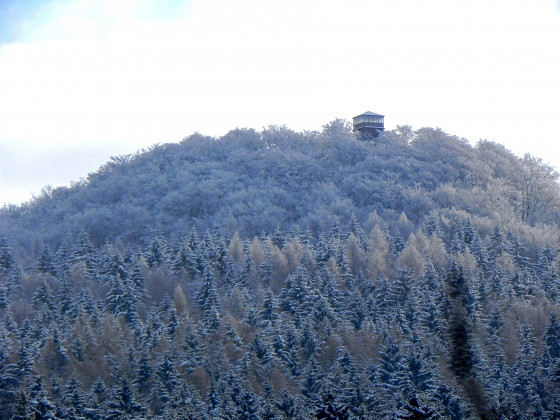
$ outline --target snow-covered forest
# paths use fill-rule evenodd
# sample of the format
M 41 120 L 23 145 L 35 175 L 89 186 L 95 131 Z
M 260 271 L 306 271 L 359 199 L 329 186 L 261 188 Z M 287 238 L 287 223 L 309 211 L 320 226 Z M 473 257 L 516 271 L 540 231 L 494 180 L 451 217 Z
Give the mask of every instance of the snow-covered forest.
M 475 145 L 437 129 L 401 126 L 370 142 L 357 141 L 344 120 L 334 120 L 318 132 L 298 132 L 275 126 L 261 130 L 235 129 L 219 139 L 195 134 L 176 144 L 158 145 L 133 155 L 116 157 L 71 187 L 49 188 L 26 204 L 0 209 L 0 419 L 75 419 L 178 418 L 191 419 L 370 419 L 560 418 L 560 264 L 556 257 L 560 248 L 560 192 L 556 170 L 531 155 L 517 157 L 501 145 L 484 140 Z

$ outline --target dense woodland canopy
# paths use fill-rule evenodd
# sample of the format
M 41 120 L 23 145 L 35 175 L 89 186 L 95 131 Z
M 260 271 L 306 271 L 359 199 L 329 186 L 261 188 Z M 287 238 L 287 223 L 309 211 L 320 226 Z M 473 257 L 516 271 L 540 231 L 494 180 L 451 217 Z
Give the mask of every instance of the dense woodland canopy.
M 345 120 L 334 120 L 318 132 L 297 132 L 276 125 L 263 130 L 235 129 L 219 139 L 195 133 L 178 144 L 158 145 L 134 155 L 116 157 L 72 187 L 45 188 L 41 195 L 21 206 L 7 206 L 0 210 L 0 418 L 72 419 L 179 418 L 206 419 L 560 418 L 560 292 L 559 261 L 560 192 L 556 170 L 533 156 L 518 157 L 500 145 L 483 139 L 474 146 L 439 129 L 401 126 L 369 142 L 357 141 Z

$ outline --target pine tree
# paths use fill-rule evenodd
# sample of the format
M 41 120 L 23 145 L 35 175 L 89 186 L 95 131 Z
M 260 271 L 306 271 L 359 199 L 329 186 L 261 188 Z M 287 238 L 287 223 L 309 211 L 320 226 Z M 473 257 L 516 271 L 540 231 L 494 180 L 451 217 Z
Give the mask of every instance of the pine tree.
M 285 321 L 283 325 L 279 325 L 279 330 L 274 338 L 272 343 L 276 357 L 282 361 L 289 369 L 289 371 L 294 378 L 298 378 L 301 372 L 300 356 L 299 353 L 301 340 L 297 328 L 293 322 L 289 321 Z
M 412 396 L 408 402 L 404 406 L 401 410 L 401 413 L 396 414 L 398 419 L 411 420 L 419 420 L 433 418 L 434 410 L 427 408 L 422 408 L 416 396 Z
M 523 245 L 515 235 L 510 231 L 507 236 L 507 240 L 510 245 L 511 251 L 512 256 L 514 261 L 518 268 L 524 270 L 528 268 L 531 264 L 530 259 L 528 256 L 529 252 L 527 248 Z
M 412 296 L 414 289 L 414 276 L 412 271 L 405 268 L 403 268 L 398 270 L 395 280 L 391 285 L 389 292 L 392 306 L 398 308 L 404 306 L 406 302 L 410 301 L 414 297 Z
M 433 234 L 437 236 L 441 236 L 441 228 L 437 219 L 435 215 L 433 213 L 429 215 L 428 215 L 425 220 L 422 226 L 422 232 L 429 236 Z
M 557 271 L 554 264 L 555 256 L 555 252 L 548 247 L 543 249 L 539 253 L 536 268 L 536 272 L 542 288 L 550 299 L 556 302 L 560 301 L 560 276 Z
M 99 409 L 104 405 L 108 398 L 109 392 L 105 384 L 101 378 L 97 378 L 92 387 L 91 391 L 94 396 L 95 400 L 94 406 Z
M 75 321 L 79 314 L 78 308 L 76 307 L 76 303 L 73 295 L 74 295 L 70 281 L 67 277 L 62 277 L 64 278 L 59 279 L 58 295 L 56 296 L 55 303 L 58 313 L 64 318 L 71 322 Z
M 99 263 L 99 275 L 102 281 L 108 281 L 112 278 L 118 278 L 122 280 L 126 279 L 128 275 L 124 260 L 120 254 L 109 245 L 104 251 L 103 255 Z
M 215 330 L 219 327 L 221 320 L 221 314 L 219 298 L 217 292 L 215 279 L 211 268 L 208 264 L 204 266 L 204 268 L 202 275 L 202 284 L 197 295 L 197 300 L 202 312 L 202 319 L 207 330 L 207 331 L 211 332 Z
M 511 249 L 510 245 L 507 241 L 502 232 L 499 226 L 495 226 L 494 233 L 491 238 L 491 241 L 489 249 L 489 258 L 491 263 L 495 263 L 498 258 L 504 253 L 511 254 Z
M 256 420 L 260 419 L 260 400 L 251 387 L 246 381 L 242 379 L 238 373 L 230 372 L 226 377 L 226 382 L 230 391 L 230 397 L 231 401 L 230 406 L 232 410 L 229 414 L 234 418 L 252 420 Z
M 12 252 L 11 248 L 7 241 L 4 237 L 0 236 L 0 274 L 4 273 L 8 273 L 13 271 L 17 269 L 17 264 Z
M 171 270 L 175 273 L 179 273 L 184 270 L 188 270 L 188 262 L 187 247 L 186 242 L 182 241 L 176 245 L 171 253 L 170 260 L 170 266 Z
M 205 352 L 205 340 L 203 339 L 204 327 L 201 322 L 195 324 L 190 321 L 187 321 L 181 347 L 183 354 L 182 359 L 180 363 L 182 368 L 189 374 L 193 373 L 196 368 L 204 364 Z
M 464 253 L 467 248 L 465 242 L 464 243 L 463 233 L 457 225 L 455 228 L 453 239 L 451 243 L 450 252 L 452 254 L 460 254 Z
M 44 305 L 45 308 L 50 311 L 54 311 L 55 307 L 54 298 L 53 298 L 51 289 L 49 285 L 46 281 L 43 281 L 37 288 L 33 294 L 32 298 L 33 306 L 37 309 Z
M 139 319 L 138 312 L 139 298 L 136 293 L 130 282 L 127 278 L 122 278 L 119 276 L 110 276 L 108 279 L 108 283 L 110 288 L 104 301 L 104 307 L 106 311 L 117 316 L 123 316 L 126 321 L 130 324 L 137 327 L 139 326 Z
M 472 239 L 471 239 L 468 247 L 471 253 L 475 258 L 479 266 L 485 274 L 490 269 L 488 264 L 489 258 L 488 253 L 486 249 L 482 243 L 482 241 L 477 231 L 473 229 L 472 232 Z
M 350 415 L 348 407 L 344 405 L 335 403 L 333 395 L 329 394 L 325 396 L 321 405 L 318 409 L 315 415 L 315 419 L 336 420 L 346 420 L 350 419 Z
M 108 400 L 105 418 L 114 419 L 132 418 L 144 414 L 147 410 L 143 405 L 136 401 L 133 389 L 130 387 L 129 383 L 125 378 L 121 378 L 118 385 L 114 386 L 111 390 Z
M 437 413 L 433 414 L 438 414 L 443 418 L 453 420 L 460 420 L 471 417 L 469 410 L 465 405 L 461 398 L 451 389 L 444 383 L 441 383 L 435 391 L 434 394 L 434 398 L 438 405 Z
M 84 274 L 90 279 L 94 279 L 98 268 L 98 264 L 97 257 L 94 246 L 92 244 L 86 232 L 81 232 L 75 240 L 69 256 L 69 263 L 73 266 L 81 266 Z
M 29 389 L 28 410 L 31 414 L 31 418 L 38 420 L 55 420 L 59 418 L 55 415 L 56 408 L 44 388 L 43 383 L 40 377 L 36 377 L 35 382 L 31 385 Z
M 144 257 L 147 263 L 150 268 L 155 268 L 160 267 L 167 262 L 168 256 L 169 245 L 166 240 L 162 235 L 156 235 L 152 239 L 147 247 L 144 252 Z
M 551 381 L 557 385 L 560 385 L 560 321 L 556 312 L 554 310 L 550 316 L 550 320 L 543 336 L 543 342 L 544 348 L 542 365 L 547 377 Z
M 307 400 L 307 406 L 311 405 L 314 406 L 318 404 L 321 398 L 321 395 L 326 384 L 324 380 L 324 375 L 317 362 L 316 357 L 312 356 L 307 363 L 300 377 L 300 390 Z
M 368 312 L 366 304 L 362 296 L 358 293 L 353 293 L 347 298 L 348 304 L 348 309 L 346 312 L 346 316 L 357 331 L 361 328 L 366 318 Z M 320 298 L 318 302 L 321 302 Z
M 174 409 L 180 404 L 181 396 L 181 382 L 174 362 L 171 355 L 166 353 L 157 365 L 155 372 L 155 379 L 151 392 L 151 407 L 154 413 L 164 415 L 168 412 Z
M 142 351 L 139 358 L 137 363 L 134 367 L 135 371 L 135 377 L 133 383 L 137 390 L 141 394 L 145 393 L 150 389 L 150 385 L 154 371 L 151 363 L 151 359 L 147 351 Z
M 261 308 L 258 314 L 258 326 L 263 328 L 274 327 L 275 323 L 280 317 L 277 313 L 277 303 L 275 298 L 271 291 L 268 291 L 266 295 Z
M 21 346 L 18 352 L 19 358 L 17 365 L 17 376 L 21 379 L 27 378 L 32 374 L 34 366 L 34 356 L 31 344 L 27 340 L 23 339 L 21 341 Z
M 283 389 L 280 393 L 275 402 L 275 405 L 280 411 L 286 419 L 295 419 L 300 418 L 300 402 L 298 396 L 289 393 Z
M 9 303 L 9 296 L 8 285 L 5 283 L 1 283 L 0 286 L 0 310 L 4 310 L 8 307 Z
M 336 357 L 328 375 L 328 382 L 327 394 L 334 396 L 334 402 L 338 405 L 350 408 L 356 391 L 357 374 L 353 359 L 347 349 L 342 345 L 338 350 Z
M 54 277 L 58 276 L 55 264 L 54 257 L 48 247 L 45 247 L 43 251 L 37 260 L 37 270 L 42 273 L 50 275 Z
M 146 278 L 144 274 L 137 258 L 135 257 L 131 257 L 125 264 L 126 273 L 126 277 L 129 281 L 132 287 L 139 299 L 144 299 L 149 297 L 146 288 Z
M 81 383 L 74 378 L 64 387 L 64 392 L 63 399 L 65 407 L 67 410 L 67 417 L 74 418 L 83 418 L 88 415 L 88 411 L 86 399 L 87 397 L 83 392 Z
M 463 379 L 470 375 L 473 367 L 472 352 L 470 345 L 470 330 L 467 321 L 467 311 L 465 307 L 467 296 L 467 283 L 462 271 L 459 268 L 455 260 L 451 259 L 449 266 L 446 281 L 449 295 L 451 299 L 449 302 L 451 306 L 449 310 L 450 315 L 449 324 L 449 330 L 451 361 L 451 368 L 457 377 Z
M 35 417 L 33 413 L 30 405 L 29 396 L 27 392 L 23 390 L 18 392 L 13 401 L 13 407 L 10 408 L 11 404 L 4 404 L 4 402 L 0 400 L 2 403 L 0 406 L 0 414 L 1 418 L 16 420 L 27 420 Z
M 390 415 L 390 413 L 394 413 L 402 401 L 402 392 L 404 391 L 400 386 L 404 381 L 404 374 L 405 360 L 404 356 L 401 352 L 400 346 L 393 336 L 384 334 L 382 344 L 378 353 L 378 366 L 375 375 L 374 383 L 378 391 L 381 401 L 381 405 L 380 410 L 385 414 Z
M 327 268 L 320 268 L 317 273 L 317 282 L 319 286 L 321 296 L 324 297 L 328 305 L 328 309 L 332 310 L 332 317 L 330 320 L 333 325 L 336 325 L 339 316 L 343 314 L 346 309 L 343 292 L 340 288 L 338 283 Z M 320 308 L 317 306 L 317 312 L 320 313 Z
M 18 366 L 10 362 L 9 358 L 12 350 L 13 344 L 8 331 L 4 325 L 4 323 L 0 323 L 0 418 L 9 418 L 13 402 L 20 397 L 27 401 L 27 397 L 23 390 L 19 389 L 20 383 L 18 377 L 20 374 Z
M 314 248 L 314 258 L 316 263 L 321 267 L 322 267 L 332 258 L 334 254 L 329 245 L 328 239 L 326 238 L 324 234 L 321 234 Z
M 57 274 L 58 278 L 62 277 L 66 277 L 70 275 L 70 259 L 71 259 L 69 251 L 66 242 L 62 242 L 55 253 L 54 257 L 55 263 L 55 267 Z
M 303 266 L 298 266 L 292 275 L 288 276 L 279 297 L 281 309 L 291 314 L 292 318 L 296 324 L 297 327 L 307 315 L 312 313 L 316 300 L 316 290 L 312 285 L 312 281 L 308 272 Z
M 177 311 L 173 305 L 170 310 L 169 320 L 165 328 L 166 336 L 169 342 L 174 342 L 177 333 L 180 325 L 179 319 L 177 315 Z
M 527 324 L 522 324 L 519 329 L 521 344 L 513 369 L 513 381 L 514 387 L 517 397 L 517 405 L 520 411 L 524 412 L 528 416 L 532 418 L 543 418 L 546 412 L 543 402 L 547 400 L 543 384 L 540 378 L 535 347 L 535 338 L 531 327 Z
M 47 356 L 52 364 L 53 367 L 57 368 L 61 368 L 65 366 L 69 363 L 70 359 L 68 352 L 63 344 L 59 335 L 58 330 L 54 329 L 52 336 L 53 354 Z

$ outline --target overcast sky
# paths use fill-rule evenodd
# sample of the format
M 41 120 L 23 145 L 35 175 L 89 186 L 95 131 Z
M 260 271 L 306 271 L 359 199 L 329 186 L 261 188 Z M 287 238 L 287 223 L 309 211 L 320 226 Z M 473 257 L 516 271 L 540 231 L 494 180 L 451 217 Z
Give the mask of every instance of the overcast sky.
M 367 110 L 384 114 L 388 130 L 402 124 L 436 127 L 465 138 L 473 144 L 482 138 L 498 142 L 519 155 L 529 152 L 560 169 L 560 0 L 191 0 L 0 0 L 0 204 L 27 201 L 45 185 L 64 186 L 94 171 L 111 156 L 130 153 L 157 143 L 176 142 L 195 132 L 219 136 L 236 127 L 251 127 L 259 130 L 273 123 L 297 130 L 318 130 L 336 117 L 349 119 Z

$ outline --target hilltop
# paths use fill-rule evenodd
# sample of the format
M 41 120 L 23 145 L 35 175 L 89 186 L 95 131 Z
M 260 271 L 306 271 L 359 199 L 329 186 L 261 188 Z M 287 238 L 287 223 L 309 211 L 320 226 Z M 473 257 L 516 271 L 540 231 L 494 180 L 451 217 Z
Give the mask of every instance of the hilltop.
M 517 232 L 543 224 L 556 224 L 560 219 L 557 173 L 542 161 L 529 155 L 519 159 L 501 145 L 483 140 L 472 146 L 465 140 L 436 129 L 424 128 L 414 131 L 407 125 L 385 133 L 373 143 L 356 140 L 346 121 L 336 120 L 324 126 L 323 132 L 295 132 L 285 127 L 272 126 L 260 132 L 250 129 L 235 129 L 219 139 L 194 133 L 178 144 L 157 145 L 136 154 L 116 157 L 71 187 L 45 188 L 41 195 L 22 206 L 3 208 L 0 213 L 0 231 L 23 244 L 38 240 L 56 247 L 67 237 L 84 231 L 97 244 L 118 238 L 133 243 L 145 241 L 156 233 L 179 235 L 194 227 L 201 231 L 217 228 L 230 234 L 237 233 L 248 236 L 294 229 L 308 230 L 315 234 L 329 230 L 335 222 L 346 226 L 352 219 L 369 228 L 380 221 L 391 227 L 402 217 L 406 218 L 414 230 L 433 217 L 462 214 L 489 226 L 495 224 Z

